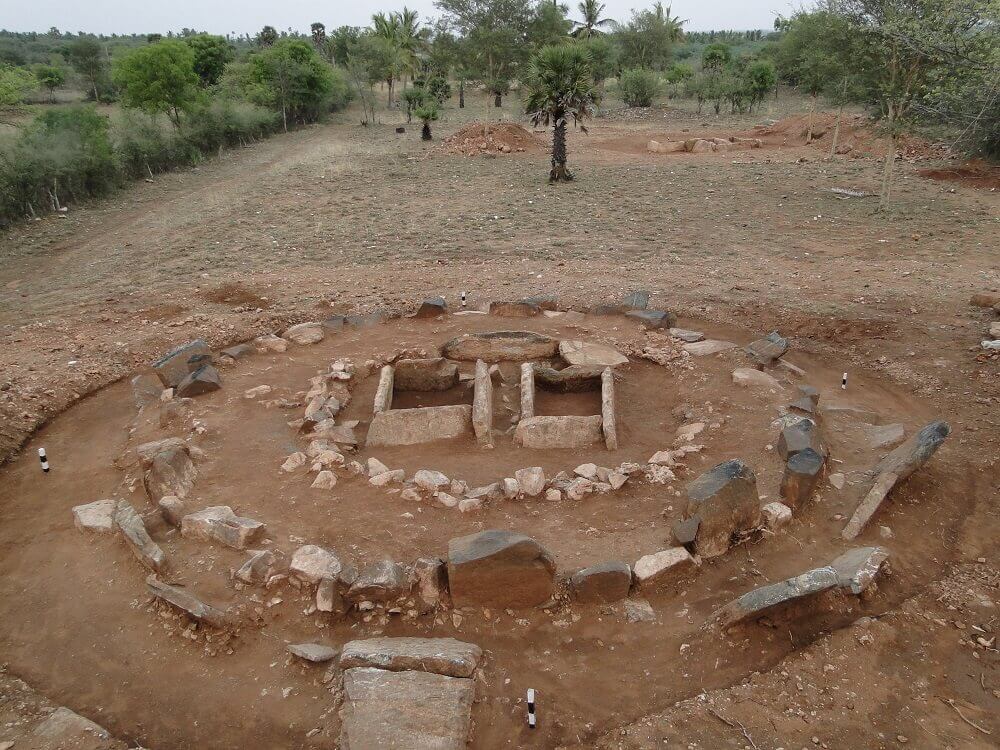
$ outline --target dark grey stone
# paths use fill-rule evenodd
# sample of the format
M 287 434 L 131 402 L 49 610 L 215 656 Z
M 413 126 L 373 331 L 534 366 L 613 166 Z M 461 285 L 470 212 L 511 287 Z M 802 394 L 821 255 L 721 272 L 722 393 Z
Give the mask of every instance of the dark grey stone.
M 221 629 L 226 628 L 231 624 L 226 613 L 205 603 L 184 589 L 166 584 L 158 580 L 153 574 L 146 579 L 148 589 L 153 596 L 166 602 L 182 610 L 195 619 Z
M 409 594 L 410 588 L 409 571 L 402 565 L 391 560 L 381 560 L 364 566 L 347 592 L 345 599 L 349 602 L 355 604 L 362 601 L 368 601 L 384 603 L 394 601 Z
M 540 604 L 551 598 L 554 590 L 556 565 L 550 553 L 536 541 L 522 534 L 505 530 L 489 530 L 449 540 L 448 575 L 450 591 L 455 606 L 480 605 L 503 607 L 528 607 Z
M 778 454 L 786 460 L 798 453 L 810 448 L 821 454 L 825 453 L 819 438 L 819 429 L 815 422 L 809 419 L 801 419 L 793 424 L 782 429 L 777 445 Z
M 631 567 L 627 563 L 620 561 L 608 561 L 580 570 L 570 578 L 570 585 L 574 598 L 580 602 L 599 603 L 608 603 L 617 601 L 627 598 L 630 590 L 632 579 Z
M 807 572 L 789 579 L 753 590 L 739 597 L 716 612 L 715 617 L 724 629 L 741 622 L 756 620 L 783 607 L 835 588 L 840 584 L 837 572 L 831 567 L 822 567 Z
M 704 557 L 713 557 L 726 553 L 733 539 L 757 528 L 760 524 L 760 504 L 756 486 L 756 477 L 752 469 L 737 458 L 720 464 L 703 474 L 688 485 L 687 491 L 688 501 L 684 518 L 699 517 L 700 522 L 694 542 L 694 552 Z
M 170 388 L 175 387 L 200 365 L 192 365 L 191 360 L 200 356 L 211 355 L 211 350 L 203 339 L 197 339 L 172 351 L 151 365 L 165 387 Z
M 871 474 L 877 476 L 881 474 L 892 473 L 898 477 L 897 484 L 907 478 L 927 461 L 934 454 L 950 433 L 950 426 L 946 421 L 940 420 L 928 424 L 901 445 L 897 447 L 876 464 Z
M 761 365 L 771 365 L 786 353 L 789 347 L 789 340 L 782 337 L 776 330 L 764 338 L 754 341 L 744 349 L 749 354 Z
M 836 558 L 829 566 L 837 572 L 839 585 L 843 588 L 849 589 L 854 595 L 860 595 L 869 587 L 879 574 L 889 557 L 889 550 L 880 546 L 856 548 L 848 551 Z
M 648 291 L 636 290 L 626 295 L 623 301 L 623 306 L 628 309 L 633 310 L 647 310 L 650 294 Z
M 175 395 L 179 397 L 192 397 L 218 390 L 221 386 L 221 379 L 217 370 L 210 364 L 205 364 L 192 372 L 177 385 Z
M 807 501 L 814 491 L 823 473 L 825 457 L 812 448 L 807 448 L 792 455 L 787 461 L 780 488 L 780 493 L 785 503 L 794 510 L 800 507 Z
M 447 313 L 447 301 L 442 297 L 438 296 L 425 299 L 421 304 L 414 316 L 418 319 L 435 318 Z

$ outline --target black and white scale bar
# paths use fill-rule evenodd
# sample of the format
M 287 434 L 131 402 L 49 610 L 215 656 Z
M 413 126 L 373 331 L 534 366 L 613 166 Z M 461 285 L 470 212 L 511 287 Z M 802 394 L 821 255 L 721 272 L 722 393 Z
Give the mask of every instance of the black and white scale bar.
M 532 729 L 536 728 L 537 724 L 535 701 L 535 689 L 528 689 L 527 696 L 528 718 L 527 716 L 528 727 Z
M 462 290 L 461 295 L 461 304 L 462 308 L 466 308 L 466 292 Z
M 44 448 L 39 448 L 38 451 L 39 458 L 43 472 L 48 474 L 50 467 L 47 458 L 46 452 Z
M 844 371 L 842 378 L 842 389 L 846 389 L 847 385 L 848 374 Z

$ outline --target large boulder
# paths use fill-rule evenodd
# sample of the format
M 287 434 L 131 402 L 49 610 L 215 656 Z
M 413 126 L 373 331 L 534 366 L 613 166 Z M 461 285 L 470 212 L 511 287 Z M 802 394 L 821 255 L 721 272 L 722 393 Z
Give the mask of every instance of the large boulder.
M 472 417 L 472 405 L 452 405 L 409 409 L 394 409 L 377 413 L 370 423 L 366 444 L 371 447 L 419 444 L 439 440 L 445 440 L 468 436 L 473 432 Z
M 632 583 L 632 571 L 628 564 L 621 561 L 607 561 L 578 571 L 570 578 L 570 588 L 574 598 L 578 601 L 588 603 L 610 603 L 627 598 Z
M 152 364 L 152 368 L 166 388 L 174 388 L 194 370 L 206 363 L 206 358 L 211 359 L 211 350 L 203 339 L 197 339 L 172 351 Z
M 394 389 L 400 391 L 442 391 L 447 390 L 457 385 L 459 381 L 458 365 L 443 358 L 430 358 L 428 359 L 401 359 L 396 362 L 394 368 Z
M 371 667 L 395 672 L 413 670 L 455 677 L 472 677 L 482 657 L 482 651 L 477 645 L 450 638 L 378 637 L 364 640 L 350 641 L 344 645 L 340 660 L 340 667 L 344 670 L 360 667 Z
M 693 544 L 695 552 L 704 557 L 713 557 L 726 553 L 733 539 L 758 527 L 760 523 L 760 505 L 754 472 L 740 460 L 734 459 L 717 465 L 690 483 L 687 489 L 688 502 L 685 512 L 685 519 L 696 517 L 700 520 Z
M 537 416 L 521 420 L 515 429 L 514 443 L 522 447 L 540 449 L 565 448 L 579 448 L 586 447 L 603 440 L 602 417 L 598 415 L 588 416 L 566 415 L 562 416 Z
M 503 530 L 489 530 L 449 540 L 448 577 L 451 595 L 455 606 L 477 605 L 501 607 L 531 607 L 549 600 L 554 592 L 556 566 L 550 554 L 536 541 L 519 533 Z
M 265 525 L 258 521 L 236 515 L 229 506 L 213 506 L 185 516 L 181 520 L 181 532 L 184 537 L 208 541 L 216 541 L 235 549 L 245 549 L 265 533 Z
M 482 359 L 487 362 L 518 361 L 549 358 L 555 356 L 559 344 L 555 339 L 535 333 L 523 331 L 496 331 L 484 333 L 465 334 L 446 342 L 442 348 L 442 354 L 449 359 L 468 361 Z
M 372 750 L 376 748 L 394 748 L 398 750 L 466 750 L 471 728 L 471 709 L 475 693 L 475 681 L 467 678 L 458 678 L 412 670 L 397 672 L 365 667 L 357 667 L 345 670 L 343 680 L 344 703 L 341 712 L 340 750 Z

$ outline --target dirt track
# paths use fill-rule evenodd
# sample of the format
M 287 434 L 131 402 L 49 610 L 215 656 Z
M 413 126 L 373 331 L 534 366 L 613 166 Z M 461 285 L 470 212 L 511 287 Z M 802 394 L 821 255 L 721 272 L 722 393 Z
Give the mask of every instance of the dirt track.
M 800 146 L 753 154 L 715 154 L 675 161 L 601 150 L 600 140 L 657 130 L 701 129 L 706 119 L 679 114 L 667 124 L 597 121 L 589 138 L 572 135 L 570 147 L 578 182 L 553 189 L 544 184 L 547 158 L 541 153 L 489 158 L 427 155 L 415 132 L 397 139 L 389 126 L 366 130 L 339 122 L 279 137 L 189 172 L 159 177 L 107 202 L 20 228 L 0 241 L 0 442 L 7 456 L 39 422 L 60 411 L 75 398 L 128 373 L 171 345 L 201 335 L 217 346 L 330 312 L 380 307 L 407 308 L 427 293 L 443 293 L 453 301 L 466 288 L 475 300 L 554 292 L 564 304 L 590 304 L 638 287 L 654 291 L 653 304 L 676 310 L 691 320 L 737 325 L 751 335 L 777 328 L 795 337 L 795 347 L 841 361 L 846 370 L 890 379 L 954 425 L 949 454 L 978 490 L 965 525 L 947 540 L 950 558 L 937 561 L 932 576 L 945 576 L 947 561 L 996 563 L 1000 381 L 997 362 L 977 354 L 988 315 L 966 303 L 973 292 L 1000 288 L 997 195 L 922 179 L 910 164 L 901 165 L 894 213 L 875 216 L 871 199 L 840 200 L 829 187 L 874 189 L 879 165 L 864 159 L 822 160 L 822 149 Z M 898 643 L 929 643 L 951 677 L 935 674 L 933 689 L 961 701 L 962 712 L 997 735 L 998 675 L 995 647 L 973 660 L 971 649 L 956 645 L 955 629 L 927 626 L 924 617 L 894 619 L 898 637 L 875 640 L 853 682 L 899 668 Z M 989 746 L 980 734 L 937 699 L 932 726 L 916 725 L 910 706 L 929 686 L 899 679 L 896 696 L 876 703 L 883 737 L 870 746 L 895 746 L 900 733 L 915 747 L 941 747 L 921 729 L 954 738 L 953 747 Z M 810 706 L 820 718 L 775 730 L 774 740 L 805 745 L 814 735 L 836 748 L 837 727 L 849 724 L 820 698 Z M 745 738 L 722 721 L 697 723 L 683 739 L 714 747 Z M 760 717 L 782 712 L 781 697 L 762 690 Z M 993 604 L 976 622 L 996 621 L 996 579 L 987 577 Z M 623 747 L 653 747 L 655 733 Z M 711 124 L 745 129 L 746 120 Z M 860 657 L 841 645 L 846 660 Z M 866 738 L 863 722 L 851 731 Z

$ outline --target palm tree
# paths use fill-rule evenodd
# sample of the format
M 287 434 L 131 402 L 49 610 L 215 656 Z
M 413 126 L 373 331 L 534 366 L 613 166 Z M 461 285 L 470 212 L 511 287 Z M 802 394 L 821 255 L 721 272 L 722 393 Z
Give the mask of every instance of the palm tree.
M 553 124 L 553 134 L 550 182 L 570 181 L 574 178 L 567 168 L 566 125 L 571 117 L 575 125 L 591 114 L 591 106 L 596 100 L 590 56 L 586 50 L 574 45 L 555 45 L 541 49 L 532 61 L 525 82 L 526 92 L 526 111 L 535 126 Z
M 669 36 L 669 41 L 674 42 L 682 41 L 684 34 L 682 26 L 690 21 L 687 19 L 680 19 L 679 16 L 671 16 L 672 11 L 671 6 L 664 7 L 661 2 L 657 1 L 654 6 L 654 13 L 658 22 L 662 25 L 667 27 Z
M 586 38 L 603 33 L 599 28 L 613 22 L 607 18 L 600 18 L 606 6 L 596 0 L 583 0 L 578 4 L 578 8 L 583 18 L 582 21 L 575 22 L 578 27 L 572 34 L 579 38 Z

